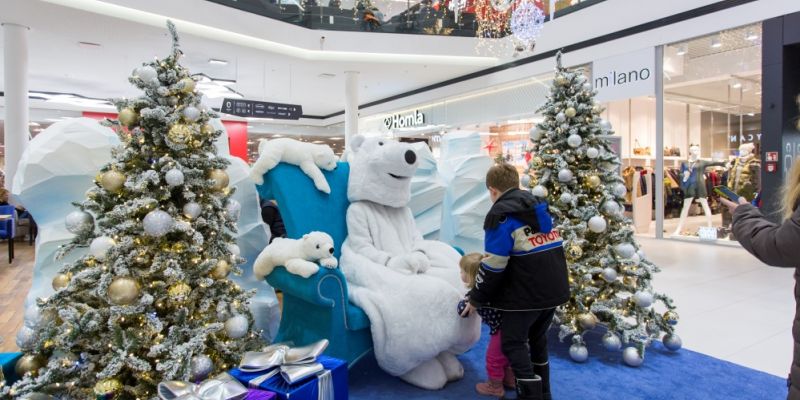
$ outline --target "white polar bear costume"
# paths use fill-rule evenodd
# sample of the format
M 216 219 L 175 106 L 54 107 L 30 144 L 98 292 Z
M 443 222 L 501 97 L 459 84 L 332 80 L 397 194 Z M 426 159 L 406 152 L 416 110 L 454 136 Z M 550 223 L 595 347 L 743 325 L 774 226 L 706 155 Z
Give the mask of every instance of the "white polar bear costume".
M 456 312 L 457 303 L 463 296 L 465 289 L 460 279 L 459 255 L 449 244 L 425 240 L 417 229 L 411 211 L 407 206 L 410 195 L 410 182 L 417 165 L 415 153 L 410 145 L 389 140 L 357 136 L 348 144 L 350 168 L 348 197 L 351 202 L 347 212 L 348 236 L 343 245 L 340 266 L 349 284 L 350 299 L 365 311 L 370 320 L 376 358 L 381 369 L 414 385 L 428 389 L 440 389 L 450 380 L 461 379 L 464 369 L 454 355 L 466 351 L 480 338 L 480 323 L 478 317 L 462 318 Z

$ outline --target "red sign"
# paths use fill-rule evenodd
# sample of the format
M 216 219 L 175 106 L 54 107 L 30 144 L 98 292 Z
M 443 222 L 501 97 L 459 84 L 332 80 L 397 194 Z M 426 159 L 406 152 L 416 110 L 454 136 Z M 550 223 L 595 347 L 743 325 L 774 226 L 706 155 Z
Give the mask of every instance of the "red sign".
M 768 173 L 775 173 L 777 170 L 777 163 L 775 162 L 767 162 L 766 165 L 766 169 Z
M 766 161 L 769 162 L 777 162 L 778 160 L 778 152 L 766 152 Z

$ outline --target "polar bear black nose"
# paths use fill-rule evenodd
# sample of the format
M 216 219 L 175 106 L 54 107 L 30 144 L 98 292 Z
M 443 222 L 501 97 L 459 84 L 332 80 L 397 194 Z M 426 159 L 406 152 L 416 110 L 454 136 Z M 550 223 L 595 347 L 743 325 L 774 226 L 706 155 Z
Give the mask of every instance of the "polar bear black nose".
M 330 254 L 333 254 L 334 253 L 334 249 L 332 248 L 329 249 Z
M 408 164 L 414 164 L 416 160 L 416 153 L 411 150 L 407 150 L 405 153 L 405 159 Z

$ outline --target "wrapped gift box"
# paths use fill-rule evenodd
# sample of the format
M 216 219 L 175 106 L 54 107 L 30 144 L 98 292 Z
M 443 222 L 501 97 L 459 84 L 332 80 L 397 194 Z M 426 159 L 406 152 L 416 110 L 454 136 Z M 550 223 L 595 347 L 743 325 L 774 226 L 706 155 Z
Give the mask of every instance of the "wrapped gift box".
M 1 367 L 6 380 L 6 383 L 10 384 L 14 382 L 17 378 L 14 371 L 16 362 L 22 355 L 22 353 L 0 353 L 0 369 Z
M 277 393 L 276 400 L 313 400 L 325 398 L 320 396 L 320 378 L 322 374 L 329 374 L 333 389 L 333 400 L 348 400 L 348 386 L 347 365 L 345 361 L 322 355 L 317 358 L 317 362 L 321 363 L 325 369 L 325 372 L 311 376 L 292 385 L 288 384 L 279 373 L 261 383 L 257 388 Z M 234 368 L 229 373 L 246 386 L 250 386 L 251 381 L 265 374 L 267 372 L 244 372 Z

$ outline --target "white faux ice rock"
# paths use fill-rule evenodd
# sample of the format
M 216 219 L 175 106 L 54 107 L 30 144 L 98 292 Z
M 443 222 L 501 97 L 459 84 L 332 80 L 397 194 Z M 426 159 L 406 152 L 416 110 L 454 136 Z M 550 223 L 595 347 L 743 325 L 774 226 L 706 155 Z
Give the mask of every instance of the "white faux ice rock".
M 491 204 L 485 184 L 485 175 L 494 162 L 481 152 L 481 138 L 477 132 L 456 131 L 449 133 L 442 138 L 442 157 L 439 163 L 439 172 L 446 184 L 446 188 L 442 213 L 442 225 L 439 240 L 458 247 L 467 252 L 482 252 L 484 235 L 483 222 Z
M 408 206 L 412 211 L 417 228 L 421 232 L 425 239 L 432 240 L 438 239 L 442 221 L 443 200 L 445 192 L 445 185 L 438 173 L 437 163 L 428 146 L 423 143 L 412 144 L 417 156 L 418 167 L 411 181 L 411 196 Z
M 68 243 L 75 235 L 67 231 L 64 221 L 65 216 L 76 209 L 70 202 L 85 200 L 85 191 L 92 186 L 92 181 L 102 166 L 111 161 L 111 149 L 120 143 L 118 136 L 109 128 L 102 126 L 97 120 L 86 118 L 77 118 L 56 122 L 31 140 L 22 155 L 13 181 L 12 196 L 32 214 L 38 226 L 38 236 L 36 242 L 36 256 L 31 287 L 26 300 L 26 307 L 35 304 L 35 298 L 51 296 L 53 290 L 51 284 L 53 278 L 63 264 L 73 261 L 85 254 L 87 248 L 76 248 L 63 259 L 55 262 L 54 257 L 60 245 Z

